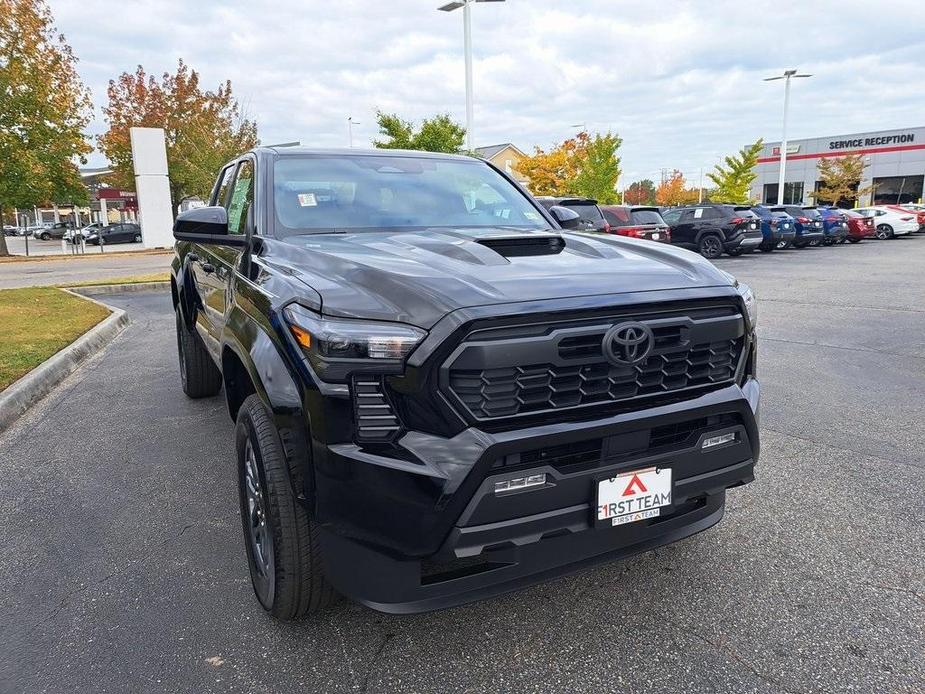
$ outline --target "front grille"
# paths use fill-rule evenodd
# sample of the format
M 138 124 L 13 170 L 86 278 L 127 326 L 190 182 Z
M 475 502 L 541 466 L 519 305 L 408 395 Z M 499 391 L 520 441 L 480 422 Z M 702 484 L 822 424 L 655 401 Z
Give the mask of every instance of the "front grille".
M 666 312 L 642 312 L 611 318 L 606 322 L 551 323 L 539 334 L 536 326 L 526 326 L 519 337 L 516 330 L 499 329 L 495 336 L 484 330 L 473 332 L 448 360 L 445 382 L 450 395 L 476 420 L 488 420 L 669 395 L 683 391 L 716 387 L 734 381 L 744 343 L 744 321 L 733 307 Z M 637 320 L 649 326 L 655 338 L 653 350 L 646 359 L 635 365 L 612 364 L 603 356 L 602 341 L 609 328 L 625 320 Z

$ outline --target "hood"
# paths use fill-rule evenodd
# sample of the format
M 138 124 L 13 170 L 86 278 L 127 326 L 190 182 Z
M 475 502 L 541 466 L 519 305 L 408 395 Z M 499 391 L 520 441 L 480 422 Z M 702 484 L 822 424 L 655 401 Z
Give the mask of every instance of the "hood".
M 320 296 L 324 315 L 398 321 L 428 328 L 449 312 L 462 308 L 527 301 L 621 293 L 732 285 L 728 276 L 699 255 L 664 244 L 593 234 L 479 228 L 389 232 L 335 233 L 291 236 L 283 240 L 266 239 L 262 261 L 313 288 Z

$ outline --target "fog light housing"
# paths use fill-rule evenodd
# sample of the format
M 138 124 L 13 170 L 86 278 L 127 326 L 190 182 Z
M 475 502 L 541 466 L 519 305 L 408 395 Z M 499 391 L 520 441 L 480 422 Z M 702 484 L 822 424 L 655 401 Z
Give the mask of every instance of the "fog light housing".
M 736 440 L 737 436 L 735 432 L 727 433 L 709 437 L 703 440 L 701 447 L 702 450 L 716 447 L 724 444 L 733 442 Z
M 533 475 L 496 482 L 494 485 L 494 492 L 497 494 L 542 486 L 546 484 L 546 473 L 533 474 Z

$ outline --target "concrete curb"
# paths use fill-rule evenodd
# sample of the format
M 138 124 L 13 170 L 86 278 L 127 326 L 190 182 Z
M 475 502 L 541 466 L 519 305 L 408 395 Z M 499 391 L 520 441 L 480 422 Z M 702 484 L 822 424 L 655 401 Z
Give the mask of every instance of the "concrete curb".
M 170 281 L 158 281 L 154 282 L 148 282 L 124 284 L 106 285 L 90 285 L 66 288 L 65 290 L 87 297 L 101 295 L 131 292 L 160 291 L 168 291 L 170 288 Z
M 80 297 L 85 300 L 100 304 L 109 310 L 111 314 L 72 343 L 61 350 L 8 387 L 0 393 L 0 432 L 6 430 L 33 405 L 48 394 L 62 381 L 79 367 L 81 363 L 101 349 L 115 338 L 129 322 L 128 314 L 124 310 L 106 305 L 85 296 Z M 77 292 L 64 289 L 70 293 L 78 295 Z

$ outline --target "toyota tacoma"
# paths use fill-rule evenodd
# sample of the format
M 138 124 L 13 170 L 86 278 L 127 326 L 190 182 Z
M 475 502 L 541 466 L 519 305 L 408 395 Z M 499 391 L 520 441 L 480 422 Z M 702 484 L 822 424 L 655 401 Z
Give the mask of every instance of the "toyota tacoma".
M 256 148 L 224 166 L 206 205 L 177 216 L 171 278 L 182 387 L 192 399 L 223 393 L 233 422 L 242 527 L 252 585 L 262 606 L 278 618 L 291 619 L 319 610 L 340 593 L 383 612 L 408 613 L 442 608 L 492 596 L 673 542 L 713 526 L 722 518 L 727 489 L 750 482 L 759 456 L 756 303 L 751 290 L 695 253 L 650 241 L 575 231 L 578 215 L 557 205 L 547 209 L 506 173 L 477 158 L 417 152 L 293 149 Z

